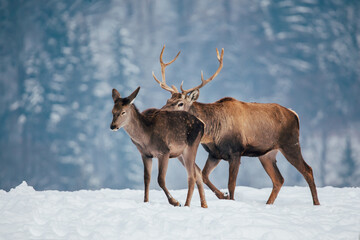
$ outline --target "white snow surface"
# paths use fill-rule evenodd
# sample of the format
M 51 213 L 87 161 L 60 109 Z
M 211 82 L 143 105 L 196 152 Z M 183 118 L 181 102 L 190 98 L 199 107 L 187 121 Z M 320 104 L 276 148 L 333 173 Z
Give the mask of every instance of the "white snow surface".
M 109 239 L 265 239 L 337 239 L 351 239 L 358 240 L 360 235 L 360 188 L 338 188 L 330 187 L 318 188 L 318 192 L 321 206 L 313 206 L 309 189 L 305 187 L 282 187 L 274 205 L 266 205 L 265 203 L 271 191 L 270 188 L 258 189 L 247 187 L 236 187 L 235 201 L 227 200 L 218 200 L 210 190 L 205 190 L 209 208 L 205 209 L 201 208 L 197 188 L 194 192 L 191 207 L 174 207 L 169 205 L 163 192 L 158 190 L 150 190 L 150 203 L 143 203 L 143 190 L 117 190 L 105 189 L 93 191 L 84 190 L 71 192 L 51 191 L 36 191 L 24 182 L 8 192 L 0 190 L 0 239 Z M 185 200 L 187 190 L 171 190 L 172 195 L 183 204 Z

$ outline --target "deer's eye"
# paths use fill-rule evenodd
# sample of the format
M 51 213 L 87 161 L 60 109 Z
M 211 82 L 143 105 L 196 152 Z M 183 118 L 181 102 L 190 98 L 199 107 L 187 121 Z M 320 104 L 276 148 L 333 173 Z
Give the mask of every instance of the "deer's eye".
M 125 115 L 126 113 L 124 110 L 121 114 L 121 115 Z
M 184 104 L 182 102 L 178 104 L 178 107 L 182 107 Z

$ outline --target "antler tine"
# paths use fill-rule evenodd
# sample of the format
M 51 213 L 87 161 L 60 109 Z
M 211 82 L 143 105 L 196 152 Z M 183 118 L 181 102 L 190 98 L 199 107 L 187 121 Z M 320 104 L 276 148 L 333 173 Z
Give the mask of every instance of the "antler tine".
M 217 55 L 218 61 L 220 61 L 220 57 L 218 49 L 216 48 Z M 223 55 L 224 50 L 222 47 L 222 57 Z
M 180 87 L 182 94 L 186 94 L 197 89 L 199 89 L 206 85 L 209 82 L 215 78 L 220 72 L 223 66 L 223 60 L 224 50 L 222 47 L 221 56 L 220 55 L 218 50 L 216 47 L 217 57 L 217 58 L 219 62 L 219 66 L 215 73 L 209 78 L 206 80 L 204 80 L 203 73 L 201 70 L 201 84 L 193 88 L 186 90 L 182 89 L 183 81 Z
M 172 87 L 171 85 L 172 89 L 174 89 L 176 93 L 179 93 L 178 88 L 177 90 L 176 86 L 172 85 Z
M 156 77 L 153 71 L 152 73 L 153 77 L 155 80 L 160 86 L 162 88 L 165 90 L 166 90 L 172 93 L 174 92 L 174 89 L 166 85 L 166 82 L 164 85 L 164 83 L 159 81 Z
M 160 61 L 161 65 L 163 65 L 165 67 L 171 64 L 176 60 L 179 55 L 181 51 L 178 52 L 174 59 L 167 63 L 164 63 L 162 58 L 165 47 L 165 45 L 164 45 L 161 52 L 160 57 Z
M 164 45 L 161 52 L 160 57 L 161 72 L 162 78 L 162 82 L 159 81 L 156 77 L 153 71 L 152 74 L 156 82 L 160 84 L 161 88 L 168 91 L 172 93 L 177 93 L 179 92 L 175 86 L 170 87 L 166 84 L 165 73 L 165 68 L 169 65 L 171 64 L 176 60 L 180 53 L 180 50 L 178 53 L 175 57 L 174 59 L 167 63 L 164 63 L 162 57 L 163 57 L 163 53 L 165 48 L 165 45 Z

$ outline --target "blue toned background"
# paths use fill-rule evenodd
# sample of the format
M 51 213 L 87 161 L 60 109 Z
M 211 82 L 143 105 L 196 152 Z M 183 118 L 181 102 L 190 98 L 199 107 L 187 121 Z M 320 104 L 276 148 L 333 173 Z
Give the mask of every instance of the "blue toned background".
M 199 102 L 212 102 L 228 95 L 242 101 L 275 102 L 295 110 L 300 116 L 301 143 L 305 160 L 312 166 L 318 186 L 360 186 L 360 2 L 331 0 L 234 1 L 206 0 L 146 1 L 114 0 L 100 1 L 90 0 L 58 1 L 0 0 L 0 189 L 8 190 L 25 180 L 36 189 L 54 189 L 65 190 L 109 188 L 143 188 L 143 168 L 139 153 L 123 130 L 114 133 L 109 130 L 112 106 L 111 89 L 115 86 L 124 96 L 130 93 L 138 86 L 142 86 L 135 103 L 139 109 L 162 106 L 171 95 L 156 84 L 151 75 L 152 70 L 160 77 L 159 55 L 163 44 L 166 44 L 164 60 L 172 59 L 180 49 L 179 59 L 166 70 L 167 82 L 179 87 L 182 80 L 186 89 L 200 83 L 200 70 L 204 71 L 205 77 L 210 76 L 217 68 L 215 48 L 225 48 L 224 66 L 218 77 L 200 91 Z M 242 158 L 237 184 L 255 187 L 269 187 L 272 183 L 256 158 Z M 169 163 L 167 182 L 169 188 L 187 188 L 186 171 L 176 159 Z M 306 185 L 302 177 L 279 153 L 279 167 L 287 185 Z M 228 165 L 224 160 L 211 176 L 215 184 L 221 188 L 227 188 Z M 208 155 L 200 146 L 197 161 L 201 169 Z M 157 188 L 155 174 L 151 186 Z M 158 171 L 154 161 L 154 174 Z

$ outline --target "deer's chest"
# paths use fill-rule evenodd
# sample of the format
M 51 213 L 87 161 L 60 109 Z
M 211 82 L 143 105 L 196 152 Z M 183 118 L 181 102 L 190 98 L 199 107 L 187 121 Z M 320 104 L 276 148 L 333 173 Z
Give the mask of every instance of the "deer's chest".
M 182 152 L 184 146 L 178 146 L 178 144 L 168 144 L 163 141 L 159 141 L 155 139 L 150 139 L 150 141 L 146 143 L 138 142 L 132 140 L 135 145 L 142 155 L 145 156 L 149 158 L 158 158 L 165 155 L 169 155 L 170 158 L 174 157 L 178 157 Z

